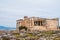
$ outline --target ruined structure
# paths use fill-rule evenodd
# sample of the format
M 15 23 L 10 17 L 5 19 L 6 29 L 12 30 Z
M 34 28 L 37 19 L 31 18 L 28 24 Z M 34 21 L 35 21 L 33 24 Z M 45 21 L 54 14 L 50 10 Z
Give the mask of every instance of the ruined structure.
M 37 17 L 32 17 L 24 16 L 24 19 L 21 19 L 17 20 L 16 27 L 17 32 L 19 30 L 19 26 L 24 26 L 28 28 L 28 29 L 32 31 L 35 30 L 45 31 L 48 30 L 57 30 L 59 25 L 59 19 L 57 18 L 50 19 Z

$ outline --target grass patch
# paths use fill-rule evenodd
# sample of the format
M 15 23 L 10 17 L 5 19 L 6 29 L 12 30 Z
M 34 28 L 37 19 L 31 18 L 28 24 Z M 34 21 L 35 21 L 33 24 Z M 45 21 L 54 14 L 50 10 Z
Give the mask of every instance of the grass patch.
M 41 32 L 41 34 L 43 34 L 52 35 L 53 33 L 53 31 L 44 31 L 46 32 Z

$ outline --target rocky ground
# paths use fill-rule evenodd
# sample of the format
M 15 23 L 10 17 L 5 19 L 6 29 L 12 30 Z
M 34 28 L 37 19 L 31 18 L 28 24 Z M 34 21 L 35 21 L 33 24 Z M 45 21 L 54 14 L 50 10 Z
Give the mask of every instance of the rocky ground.
M 6 34 L 0 35 L 0 40 L 60 40 L 60 31 L 41 31 L 43 32 L 39 31 L 34 31 L 32 32 L 23 32 L 10 34 Z

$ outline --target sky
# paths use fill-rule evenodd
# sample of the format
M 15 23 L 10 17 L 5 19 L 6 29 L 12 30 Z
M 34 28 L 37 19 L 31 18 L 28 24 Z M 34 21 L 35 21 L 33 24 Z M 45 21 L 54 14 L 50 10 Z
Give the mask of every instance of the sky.
M 33 16 L 45 18 L 60 18 L 60 0 L 0 0 L 0 25 L 3 25 L 9 27 L 16 27 L 16 20 L 17 20 L 24 17 L 25 16 L 29 16 L 29 17 Z

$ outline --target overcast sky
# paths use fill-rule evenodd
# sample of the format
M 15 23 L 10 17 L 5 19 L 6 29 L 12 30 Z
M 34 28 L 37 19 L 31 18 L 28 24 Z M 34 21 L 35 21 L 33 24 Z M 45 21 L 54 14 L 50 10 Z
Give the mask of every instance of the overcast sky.
M 35 16 L 47 18 L 56 18 L 54 17 L 59 18 L 60 18 L 60 0 L 0 0 L 0 25 L 3 25 L 9 27 L 16 27 L 16 20 L 22 18 L 24 17 L 22 16 L 30 16 L 28 17 L 32 16 Z

